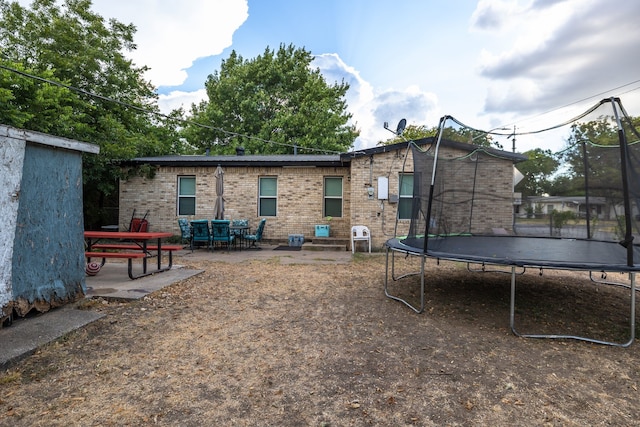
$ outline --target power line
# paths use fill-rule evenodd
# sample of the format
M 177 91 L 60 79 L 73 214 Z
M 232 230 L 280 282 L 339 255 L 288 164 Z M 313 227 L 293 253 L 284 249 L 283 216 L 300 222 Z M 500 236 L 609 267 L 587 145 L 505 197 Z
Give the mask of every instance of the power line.
M 640 83 L 640 79 L 633 81 L 599 93 L 581 99 L 558 107 L 553 108 L 544 112 L 542 112 L 533 116 L 522 119 L 505 126 L 513 126 L 519 123 L 537 118 L 542 116 L 592 99 L 604 96 L 618 90 L 635 84 Z M 530 133 L 538 133 L 538 131 L 531 131 L 533 132 L 515 133 L 515 132 L 508 135 L 510 137 L 514 135 L 524 135 Z M 640 85 L 639 87 L 633 88 L 623 92 L 620 94 L 623 94 L 638 90 L 640 89 Z

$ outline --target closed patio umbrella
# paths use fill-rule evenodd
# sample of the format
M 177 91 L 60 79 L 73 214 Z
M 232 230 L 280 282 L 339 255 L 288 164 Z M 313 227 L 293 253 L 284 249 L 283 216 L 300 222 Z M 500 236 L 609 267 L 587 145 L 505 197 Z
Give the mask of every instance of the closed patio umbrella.
M 224 192 L 223 180 L 224 172 L 219 164 L 214 174 L 216 181 L 216 198 L 214 206 L 214 213 L 215 219 L 224 219 L 224 205 L 223 190 Z

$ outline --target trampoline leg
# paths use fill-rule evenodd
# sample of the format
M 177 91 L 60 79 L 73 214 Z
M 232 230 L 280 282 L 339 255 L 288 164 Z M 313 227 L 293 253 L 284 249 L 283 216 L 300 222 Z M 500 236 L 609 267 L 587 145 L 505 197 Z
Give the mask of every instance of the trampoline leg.
M 586 337 L 567 335 L 539 334 L 523 334 L 518 332 L 515 327 L 515 309 L 516 287 L 516 278 L 515 267 L 512 267 L 511 282 L 510 321 L 510 326 L 513 333 L 517 336 L 525 338 L 537 338 L 560 339 L 574 339 L 599 344 L 622 347 L 629 347 L 633 342 L 635 338 L 635 308 L 636 302 L 635 295 L 636 291 L 635 278 L 635 272 L 630 272 L 630 335 L 628 341 L 623 343 L 619 343 L 594 339 Z
M 514 334 L 520 336 L 520 334 L 516 331 L 515 326 L 515 305 L 516 285 L 516 281 L 515 266 L 512 266 L 511 271 L 511 287 L 510 294 L 511 292 L 510 299 L 510 328 Z
M 419 314 L 423 312 L 425 308 L 425 267 L 426 257 L 422 256 L 421 259 L 421 265 L 420 274 L 421 278 L 420 291 L 420 306 L 418 309 L 405 300 L 399 297 L 390 294 L 388 290 L 389 270 L 389 252 L 391 252 L 392 276 L 393 277 L 395 269 L 395 252 L 387 247 L 386 252 L 385 277 L 384 282 L 384 292 L 387 297 L 396 301 L 398 301 L 404 304 L 415 312 Z M 407 274 L 397 279 L 408 276 Z M 395 276 L 393 280 L 397 280 Z
M 635 338 L 635 314 L 636 296 L 635 271 L 630 274 L 630 287 L 631 291 L 630 306 L 631 304 L 630 313 L 630 339 L 625 347 L 631 345 Z

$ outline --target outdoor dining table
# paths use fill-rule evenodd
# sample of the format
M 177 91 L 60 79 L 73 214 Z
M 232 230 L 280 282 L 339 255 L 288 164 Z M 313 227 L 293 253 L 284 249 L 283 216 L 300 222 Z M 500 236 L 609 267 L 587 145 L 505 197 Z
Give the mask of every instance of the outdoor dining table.
M 95 257 L 99 258 L 102 254 L 93 250 L 96 249 L 119 249 L 117 248 L 138 250 L 146 256 L 142 257 L 143 273 L 139 277 L 158 272 L 166 271 L 171 268 L 172 260 L 172 251 L 178 248 L 174 245 L 165 245 L 164 251 L 169 253 L 169 266 L 162 268 L 162 256 L 163 252 L 162 239 L 170 237 L 174 234 L 170 232 L 120 232 L 98 231 L 85 231 L 84 236 L 86 243 L 86 254 L 87 258 Z M 147 271 L 147 258 L 153 256 L 152 251 L 156 252 L 157 262 L 157 270 L 150 272 Z M 120 242 L 112 244 L 104 244 L 98 243 L 105 240 L 113 241 L 116 240 Z M 122 258 L 129 258 L 129 265 L 131 269 L 131 257 L 127 257 L 128 253 L 122 253 Z M 116 254 L 110 253 L 111 257 L 120 257 Z M 105 256 L 102 256 L 104 265 L 105 260 Z M 133 278 L 130 270 L 130 277 Z M 151 246 L 148 242 L 152 242 Z
M 248 232 L 250 228 L 248 225 L 243 226 L 239 225 L 231 225 L 229 228 L 231 233 L 236 235 L 236 239 L 239 240 L 240 250 L 242 250 L 242 245 L 244 241 L 244 237 Z

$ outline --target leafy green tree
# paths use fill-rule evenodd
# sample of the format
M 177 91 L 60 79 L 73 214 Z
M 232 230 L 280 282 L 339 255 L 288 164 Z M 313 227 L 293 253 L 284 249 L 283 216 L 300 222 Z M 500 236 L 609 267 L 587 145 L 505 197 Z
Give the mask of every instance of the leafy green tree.
M 142 77 L 147 68 L 136 66 L 124 55 L 135 48 L 133 38 L 136 28 L 113 19 L 108 21 L 91 11 L 91 0 L 65 0 L 61 5 L 55 0 L 34 0 L 28 9 L 15 2 L 0 0 L 0 121 L 6 124 L 98 144 L 101 150 L 99 155 L 84 155 L 84 179 L 85 223 L 90 228 L 106 221 L 106 208 L 117 205 L 118 179 L 123 175 L 114 161 L 139 156 L 164 154 L 182 151 L 175 122 L 163 118 L 159 113 L 155 88 Z M 173 118 L 181 118 L 181 112 L 172 113 Z
M 448 126 L 444 126 L 442 138 L 453 141 L 471 144 L 482 147 L 493 147 L 499 149 L 503 149 L 502 145 L 496 141 L 491 133 L 480 131 L 468 127 L 460 126 L 456 121 L 447 121 Z M 424 138 L 437 136 L 439 127 L 437 126 L 431 128 L 424 126 L 408 125 L 402 134 L 393 137 L 383 141 L 378 142 L 377 146 L 389 145 L 411 140 L 416 140 Z
M 295 145 L 301 153 L 324 151 L 342 152 L 350 148 L 359 133 L 354 126 L 347 124 L 352 115 L 346 112 L 346 103 L 344 97 L 349 87 L 345 82 L 328 84 L 318 69 L 311 69 L 313 55 L 304 49 L 281 45 L 277 51 L 267 47 L 262 55 L 250 60 L 245 60 L 234 51 L 221 64 L 220 70 L 209 75 L 205 84 L 208 100 L 191 107 L 192 120 L 204 126 L 187 125 L 184 135 L 189 142 L 203 151 L 207 149 L 219 154 L 232 154 L 237 146 L 243 146 L 247 152 L 254 154 L 273 154 L 292 153 Z
M 389 145 L 412 140 L 417 140 L 428 137 L 432 137 L 436 135 L 438 128 L 436 127 L 429 128 L 425 126 L 407 125 L 402 134 L 377 143 L 378 146 Z
M 64 134 L 66 129 L 71 126 L 74 121 L 73 112 L 73 106 L 76 101 L 75 95 L 68 89 L 53 85 L 41 84 L 37 81 L 20 75 L 15 72 L 0 68 L 0 122 L 19 128 L 36 129 L 42 132 L 54 134 Z M 36 71 L 26 69 L 19 63 L 7 63 L 8 66 L 16 71 L 29 74 Z M 41 74 L 45 78 L 53 78 L 53 71 L 44 69 Z
M 523 154 L 529 159 L 517 165 L 518 170 L 525 176 L 516 186 L 515 190 L 522 193 L 523 197 L 532 196 L 538 196 L 544 193 L 550 193 L 554 181 L 550 178 L 557 170 L 560 164 L 551 151 L 538 148 L 527 151 Z

